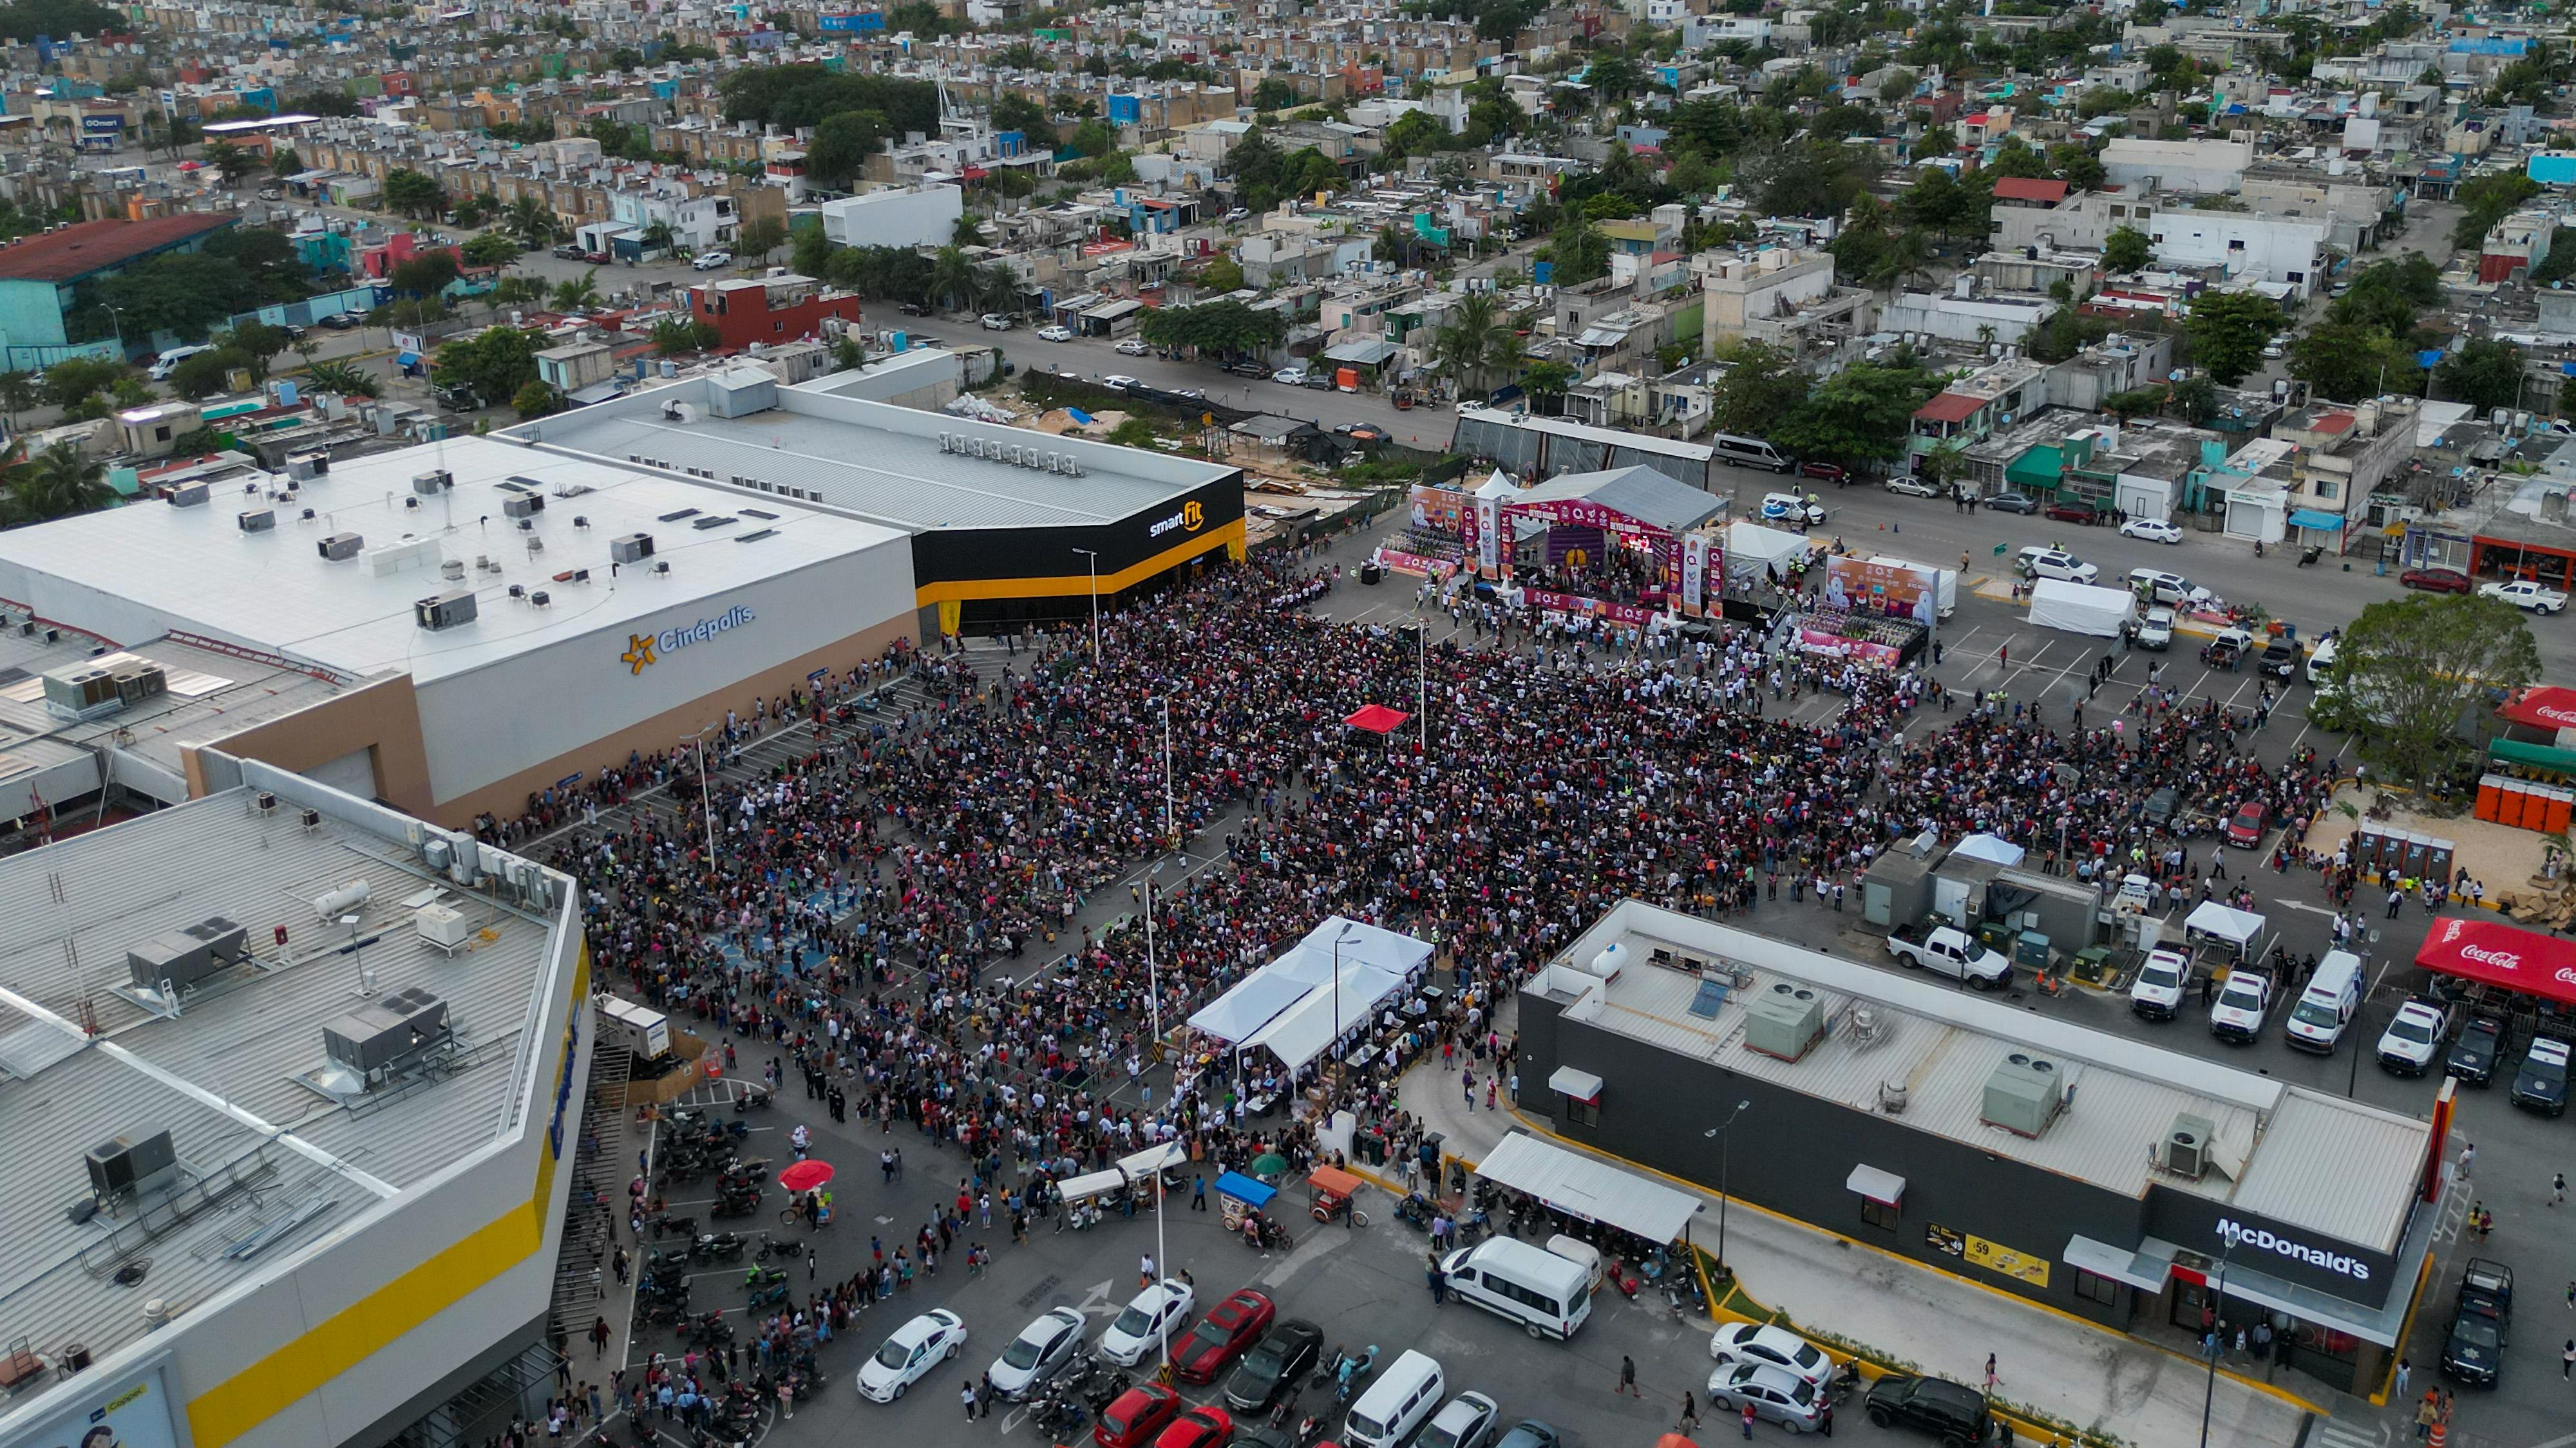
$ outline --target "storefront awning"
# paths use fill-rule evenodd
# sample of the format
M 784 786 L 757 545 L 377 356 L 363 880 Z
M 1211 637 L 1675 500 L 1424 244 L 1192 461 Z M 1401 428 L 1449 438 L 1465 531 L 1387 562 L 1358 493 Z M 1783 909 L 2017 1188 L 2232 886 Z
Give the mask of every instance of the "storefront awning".
M 1548 1083 L 1549 1090 L 1588 1104 L 1597 1103 L 1603 1089 L 1603 1079 L 1597 1075 L 1569 1066 L 1561 1066 L 1551 1076 Z
M 2346 527 L 2346 520 L 2342 515 L 2311 509 L 2299 509 L 2290 513 L 2288 521 L 2291 526 L 2304 529 L 2314 529 L 2340 532 Z
M 1855 1165 L 1847 1181 L 1847 1189 L 1881 1205 L 1893 1207 L 1900 1203 L 1906 1186 L 1906 1178 L 1870 1165 Z
M 2576 728 L 2576 689 L 2551 686 L 2525 689 L 2497 711 L 2501 717 L 2515 723 L 2549 729 Z
M 1529 1195 L 1545 1205 L 1589 1221 L 1599 1221 L 1659 1244 L 1676 1240 L 1703 1206 L 1699 1198 L 1645 1177 L 1516 1131 L 1499 1142 L 1474 1169 L 1478 1176 Z
M 2175 1247 L 2151 1238 L 2140 1250 L 2133 1252 L 2078 1234 L 2071 1237 L 2061 1256 L 2066 1263 L 2079 1269 L 2126 1284 L 2144 1293 L 2161 1293 L 2173 1266 Z
M 2576 775 L 2576 751 L 2497 738 L 2489 743 L 2489 756 L 2496 761 L 2521 767 L 2548 771 L 2564 775 Z
M 2427 969 L 2576 1006 L 2576 941 L 2491 921 L 2447 916 L 2438 920 L 2415 956 L 2415 963 Z

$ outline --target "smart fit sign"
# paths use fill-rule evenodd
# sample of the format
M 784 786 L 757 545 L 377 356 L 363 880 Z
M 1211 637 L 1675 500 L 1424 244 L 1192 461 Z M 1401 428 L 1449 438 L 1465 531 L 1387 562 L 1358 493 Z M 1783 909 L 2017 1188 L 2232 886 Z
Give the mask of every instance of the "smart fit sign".
M 628 647 L 619 660 L 628 665 L 631 675 L 639 676 L 662 655 L 714 640 L 720 636 L 748 626 L 757 620 L 755 611 L 750 606 L 736 605 L 721 614 L 648 634 L 630 634 Z

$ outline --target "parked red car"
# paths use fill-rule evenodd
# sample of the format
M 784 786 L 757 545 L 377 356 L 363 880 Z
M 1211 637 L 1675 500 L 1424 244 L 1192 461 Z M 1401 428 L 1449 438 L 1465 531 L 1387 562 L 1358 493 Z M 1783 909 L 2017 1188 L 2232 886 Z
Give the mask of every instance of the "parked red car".
M 1184 1404 L 1176 1392 L 1159 1384 L 1147 1383 L 1129 1389 L 1103 1410 L 1095 1426 L 1093 1437 L 1097 1448 L 1142 1448 L 1175 1417 Z
M 2100 521 L 2101 514 L 2092 504 L 2079 500 L 2060 500 L 2049 504 L 2044 510 L 2045 518 L 2085 525 L 2093 525 Z
M 1172 1345 L 1171 1352 L 1175 1372 L 1182 1381 L 1197 1384 L 1209 1383 L 1259 1340 L 1276 1316 L 1273 1300 L 1256 1290 L 1239 1290 L 1210 1310 L 1187 1337 Z
M 1156 1441 L 1155 1448 L 1224 1448 L 1234 1434 L 1234 1421 L 1226 1410 L 1212 1406 L 1201 1406 L 1189 1409 L 1167 1427 Z
M 1840 483 L 1846 481 L 1847 473 L 1842 466 L 1828 462 L 1811 461 L 1800 464 L 1799 472 L 1801 476 Z
M 2467 575 L 2456 570 L 2435 567 L 2411 569 L 2401 573 L 2399 582 L 2405 587 L 2433 592 L 2466 594 L 2472 590 L 2472 581 Z
M 2265 807 L 2257 801 L 2240 804 L 2225 826 L 2228 843 L 2236 847 L 2252 849 L 2259 845 L 2266 830 L 2267 820 Z

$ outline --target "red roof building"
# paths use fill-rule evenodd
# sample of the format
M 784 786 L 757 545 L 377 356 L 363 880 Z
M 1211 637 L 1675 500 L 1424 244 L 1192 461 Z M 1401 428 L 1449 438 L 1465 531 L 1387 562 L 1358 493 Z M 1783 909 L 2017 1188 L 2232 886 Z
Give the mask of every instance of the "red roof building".
M 2064 200 L 2069 190 L 2069 183 L 2063 180 L 2020 177 L 2005 177 L 1995 180 L 1992 195 L 1997 202 L 2029 203 L 2044 208 L 2053 207 Z
M 76 223 L 0 245 L 0 281 L 46 282 L 66 286 L 165 252 L 193 249 L 209 234 L 234 224 L 236 217 L 194 213 L 182 213 L 135 221 L 113 219 Z

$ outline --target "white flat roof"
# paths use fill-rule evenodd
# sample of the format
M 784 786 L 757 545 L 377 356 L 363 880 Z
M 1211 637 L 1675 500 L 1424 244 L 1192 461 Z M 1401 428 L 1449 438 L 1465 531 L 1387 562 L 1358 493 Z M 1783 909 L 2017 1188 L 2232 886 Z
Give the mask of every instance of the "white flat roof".
M 464 438 L 336 464 L 328 476 L 307 482 L 292 505 L 219 483 L 205 505 L 184 508 L 149 500 L 0 534 L 0 595 L 125 644 L 179 630 L 321 665 L 353 679 L 401 669 L 426 683 L 835 558 L 890 545 L 909 568 L 908 538 L 900 531 L 773 497 L 485 440 Z M 333 533 L 360 533 L 368 550 L 410 538 L 435 545 L 424 561 L 376 577 L 357 559 L 324 561 L 315 545 Z M 476 620 L 434 633 L 417 626 L 414 602 L 456 588 L 477 594 Z M 613 572 L 608 551 L 612 537 L 649 532 L 667 575 L 634 566 Z M 442 468 L 453 474 L 454 490 L 409 508 L 414 475 Z M 506 500 L 541 495 L 546 503 L 525 532 L 503 512 Z M 273 530 L 242 532 L 236 515 L 257 508 L 276 513 Z M 508 597 L 512 584 L 552 596 L 544 609 Z M 442 578 L 441 559 L 466 564 L 463 582 Z M 555 574 L 587 568 L 587 582 L 557 582 Z M 500 486 L 517 477 L 524 493 Z

